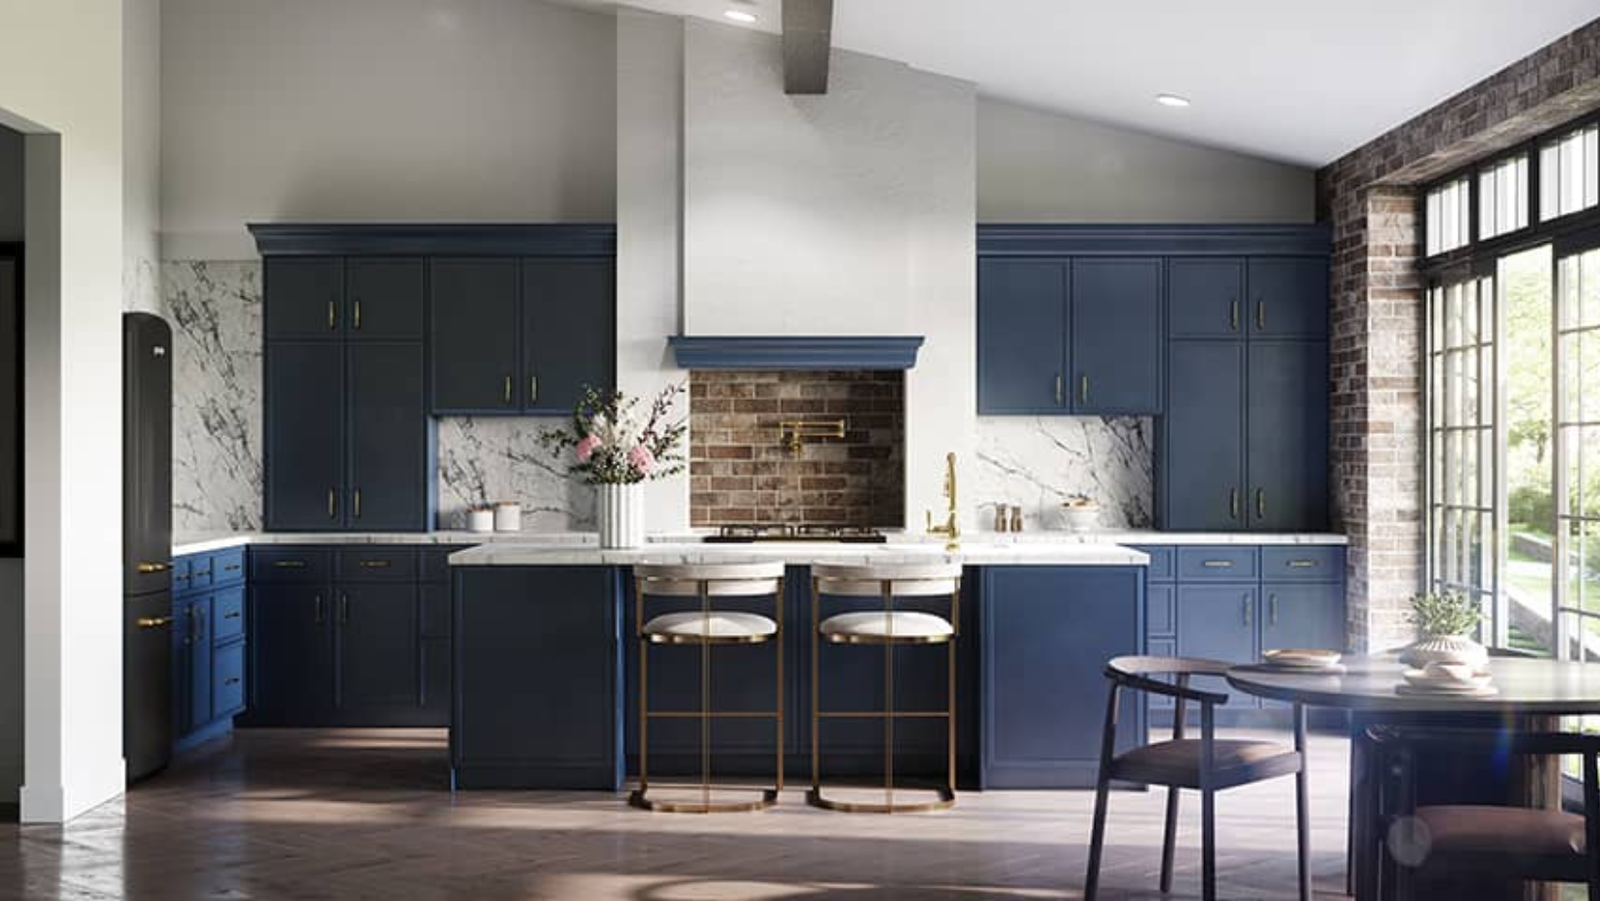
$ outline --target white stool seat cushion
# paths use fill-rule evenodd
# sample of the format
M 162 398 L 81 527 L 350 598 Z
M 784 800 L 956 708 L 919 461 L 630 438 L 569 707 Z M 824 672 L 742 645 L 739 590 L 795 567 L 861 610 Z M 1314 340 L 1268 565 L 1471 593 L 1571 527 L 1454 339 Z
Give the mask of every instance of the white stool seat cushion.
M 645 635 L 675 638 L 751 639 L 774 636 L 778 626 L 771 618 L 755 613 L 729 611 L 713 611 L 708 614 L 697 611 L 686 611 L 659 615 L 648 621 L 644 627 Z
M 880 611 L 851 612 L 834 615 L 821 623 L 819 630 L 823 635 L 848 638 L 887 639 L 892 635 L 895 639 L 918 640 L 942 639 L 952 637 L 955 631 L 949 621 L 937 615 L 918 611 Z

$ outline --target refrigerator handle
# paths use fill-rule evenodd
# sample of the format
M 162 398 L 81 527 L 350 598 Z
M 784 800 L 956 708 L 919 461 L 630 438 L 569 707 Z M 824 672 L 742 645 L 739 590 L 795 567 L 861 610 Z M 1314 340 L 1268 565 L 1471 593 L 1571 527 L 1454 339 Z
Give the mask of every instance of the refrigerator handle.
M 154 562 L 142 561 L 136 564 L 136 571 L 140 574 L 152 574 L 170 571 L 172 568 L 172 563 L 168 562 Z

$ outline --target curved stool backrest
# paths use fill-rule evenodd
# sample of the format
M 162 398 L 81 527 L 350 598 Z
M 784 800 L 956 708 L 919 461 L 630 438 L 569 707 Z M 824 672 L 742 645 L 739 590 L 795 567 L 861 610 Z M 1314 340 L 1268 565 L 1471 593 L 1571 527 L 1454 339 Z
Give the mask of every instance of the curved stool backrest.
M 711 597 L 757 597 L 774 595 L 780 591 L 785 568 L 782 561 L 774 562 L 670 564 L 640 564 L 632 568 L 640 595 L 670 597 L 698 597 L 703 590 Z
M 887 594 L 897 597 L 949 596 L 959 592 L 962 570 L 961 563 L 932 563 L 847 565 L 835 564 L 817 564 L 812 566 L 811 572 L 817 592 L 823 595 L 838 597 L 879 598 Z

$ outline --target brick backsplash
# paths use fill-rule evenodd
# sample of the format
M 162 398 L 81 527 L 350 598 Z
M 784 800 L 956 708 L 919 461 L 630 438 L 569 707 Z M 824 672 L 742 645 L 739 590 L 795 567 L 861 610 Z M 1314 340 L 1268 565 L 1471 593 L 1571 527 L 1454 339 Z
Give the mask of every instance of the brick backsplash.
M 895 371 L 697 371 L 690 374 L 690 525 L 702 527 L 760 522 L 828 524 L 897 528 L 904 525 L 904 372 Z M 791 453 L 780 434 L 781 421 L 846 420 L 845 438 L 808 439 L 798 454 Z

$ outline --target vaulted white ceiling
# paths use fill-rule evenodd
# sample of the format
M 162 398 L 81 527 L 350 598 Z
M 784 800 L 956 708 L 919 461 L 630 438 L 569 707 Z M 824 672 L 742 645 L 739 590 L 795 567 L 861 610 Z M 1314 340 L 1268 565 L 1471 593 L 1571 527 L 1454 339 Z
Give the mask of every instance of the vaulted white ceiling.
M 835 0 L 834 46 L 910 63 L 917 68 L 974 81 L 984 95 L 1053 111 L 1310 166 L 1323 165 L 1600 15 L 1594 0 L 1039 0 Z M 624 0 L 624 5 L 712 20 L 730 26 L 779 30 L 781 0 Z M 722 12 L 737 7 L 754 10 L 760 18 L 755 26 L 734 26 Z M 1164 91 L 1192 99 L 1186 110 L 1159 106 L 1153 98 Z

